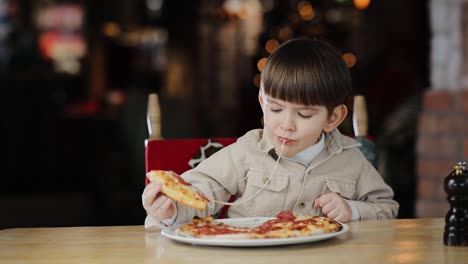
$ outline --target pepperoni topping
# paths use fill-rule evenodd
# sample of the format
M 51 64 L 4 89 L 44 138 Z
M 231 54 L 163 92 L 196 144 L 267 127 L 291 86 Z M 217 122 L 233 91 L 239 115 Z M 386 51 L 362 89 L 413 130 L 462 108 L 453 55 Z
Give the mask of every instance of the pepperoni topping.
M 281 212 L 277 215 L 277 219 L 281 221 L 294 221 L 296 218 L 294 214 L 290 211 L 283 211 Z
M 282 227 L 274 224 L 277 224 L 277 221 L 271 220 L 273 221 L 268 221 L 263 224 L 255 229 L 254 229 L 252 233 L 257 233 L 264 234 L 271 231 L 278 230 L 282 229 Z
M 188 186 L 193 185 L 189 183 L 184 180 L 181 176 L 176 173 L 172 172 L 172 174 L 180 183 Z

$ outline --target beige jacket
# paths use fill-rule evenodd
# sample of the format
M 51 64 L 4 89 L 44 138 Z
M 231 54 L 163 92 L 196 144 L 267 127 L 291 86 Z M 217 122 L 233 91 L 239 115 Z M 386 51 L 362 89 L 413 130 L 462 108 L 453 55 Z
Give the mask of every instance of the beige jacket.
M 297 214 L 318 215 L 319 211 L 313 207 L 314 200 L 321 195 L 330 192 L 336 192 L 355 206 L 358 210 L 362 219 L 387 219 L 396 217 L 399 206 L 397 202 L 393 200 L 393 191 L 383 180 L 381 176 L 362 154 L 358 148 L 359 144 L 351 138 L 343 135 L 336 129 L 330 133 L 326 134 L 326 147 L 312 162 L 308 167 L 298 162 L 287 159 L 280 159 L 275 172 L 268 182 L 277 158 L 273 146 L 268 137 L 263 137 L 263 130 L 257 129 L 248 132 L 235 143 L 220 150 L 191 170 L 181 175 L 184 179 L 192 184 L 209 198 L 210 202 L 206 212 L 201 212 L 177 203 L 178 212 L 175 223 L 189 222 L 195 215 L 201 217 L 217 213 L 224 205 L 213 201 L 226 201 L 234 194 L 236 198 L 235 205 L 229 206 L 228 217 L 274 216 L 284 210 L 290 210 Z

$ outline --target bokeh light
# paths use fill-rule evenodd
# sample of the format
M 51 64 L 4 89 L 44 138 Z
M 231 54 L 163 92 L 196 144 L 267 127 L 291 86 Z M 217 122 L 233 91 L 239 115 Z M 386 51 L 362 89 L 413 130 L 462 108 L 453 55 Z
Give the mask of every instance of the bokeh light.
M 120 33 L 121 32 L 120 28 L 118 24 L 114 22 L 105 22 L 107 23 L 103 24 L 102 29 L 103 34 L 109 37 L 117 37 Z
M 272 53 L 275 49 L 279 47 L 280 44 L 279 43 L 276 39 L 271 39 L 267 41 L 265 45 L 265 49 L 268 53 Z
M 260 59 L 257 63 L 257 67 L 260 72 L 262 71 L 264 66 L 265 66 L 266 61 L 267 63 L 267 58 L 264 58 Z
M 300 15 L 302 19 L 308 21 L 312 20 L 315 16 L 315 11 L 310 2 L 306 1 L 302 1 L 298 3 L 297 8 Z
M 350 53 L 344 53 L 346 54 L 342 54 L 344 55 L 342 56 L 345 62 L 348 67 L 349 68 L 353 67 L 355 65 L 357 60 L 354 54 Z
M 369 5 L 371 1 L 369 0 L 353 0 L 353 1 L 355 8 L 359 9 L 360 10 L 366 9 Z
M 294 31 L 289 26 L 285 25 L 281 27 L 280 28 L 278 32 L 278 37 L 279 37 L 282 42 L 283 40 L 283 42 L 292 38 Z

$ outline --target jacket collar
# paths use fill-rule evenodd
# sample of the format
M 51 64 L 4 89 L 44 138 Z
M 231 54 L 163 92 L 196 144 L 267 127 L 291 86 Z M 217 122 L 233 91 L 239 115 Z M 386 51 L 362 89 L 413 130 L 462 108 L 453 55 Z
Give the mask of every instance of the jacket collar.
M 337 129 L 333 129 L 330 133 L 326 133 L 326 150 L 334 153 L 338 153 L 346 149 L 360 146 L 360 143 L 350 137 L 344 135 Z
M 261 151 L 265 153 L 271 152 L 273 150 L 274 152 L 274 146 L 270 139 L 269 138 L 265 133 L 262 132 L 265 130 L 262 130 L 261 137 L 260 141 L 258 142 L 258 146 Z

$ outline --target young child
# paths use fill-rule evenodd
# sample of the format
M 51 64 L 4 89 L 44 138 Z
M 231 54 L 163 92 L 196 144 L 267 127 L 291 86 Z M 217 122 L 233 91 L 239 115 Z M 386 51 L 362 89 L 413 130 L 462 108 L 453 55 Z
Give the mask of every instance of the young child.
M 222 149 L 201 163 L 195 168 L 184 173 L 182 177 L 209 198 L 210 202 L 206 210 L 201 211 L 176 203 L 160 193 L 160 184 L 149 183 L 142 194 L 143 206 L 148 214 L 144 226 L 149 229 L 190 221 L 195 215 L 201 217 L 215 214 L 226 204 L 230 204 L 227 217 L 273 216 L 286 209 L 296 214 L 315 215 L 323 215 L 341 222 L 362 219 L 387 219 L 396 217 L 399 206 L 393 199 L 393 192 L 373 166 L 367 161 L 358 148 L 359 143 L 349 137 L 342 135 L 337 128 L 347 115 L 347 109 L 344 103 L 346 98 L 351 92 L 351 84 L 350 73 L 341 56 L 332 46 L 322 41 L 303 38 L 297 38 L 284 43 L 271 54 L 262 72 L 260 91 L 258 97 L 264 116 L 264 128 L 249 131 L 235 143 Z M 236 197 L 232 203 L 226 203 L 232 196 Z

